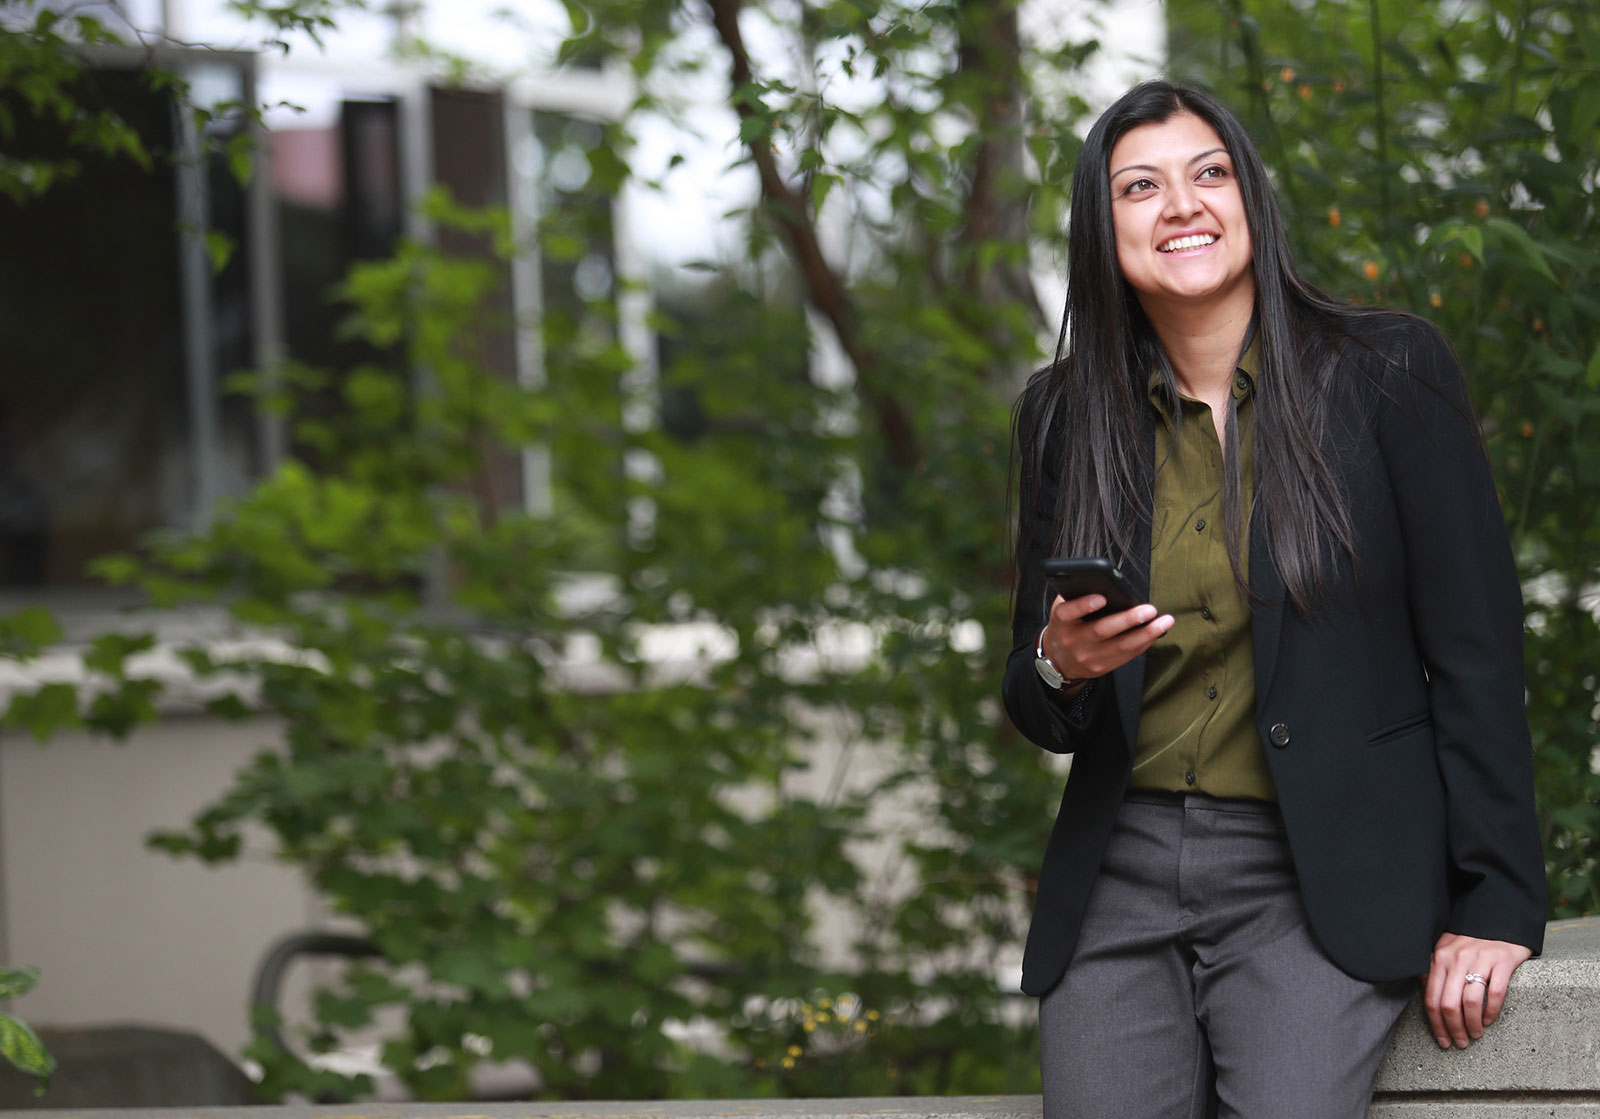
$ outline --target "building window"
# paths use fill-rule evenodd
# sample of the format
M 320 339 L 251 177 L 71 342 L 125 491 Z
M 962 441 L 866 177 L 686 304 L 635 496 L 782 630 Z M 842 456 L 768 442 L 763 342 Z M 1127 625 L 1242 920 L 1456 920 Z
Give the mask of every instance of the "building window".
M 202 145 L 191 118 L 178 112 L 173 94 L 137 69 L 100 68 L 85 72 L 79 93 L 90 106 L 115 108 L 136 131 L 153 160 L 148 170 L 127 156 L 107 157 L 68 148 L 59 123 L 35 119 L 20 105 L 5 106 L 16 119 L 15 155 L 76 160 L 80 170 L 25 205 L 0 203 L 0 488 L 0 587 L 68 586 L 91 581 L 85 566 L 101 554 L 129 548 L 150 530 L 195 526 L 217 497 L 236 490 L 261 469 L 258 425 L 248 406 L 224 403 L 219 383 L 228 372 L 251 364 L 256 341 L 252 278 L 254 242 L 248 197 L 215 144 Z M 218 57 L 177 68 L 200 98 L 242 99 L 249 79 L 242 67 Z M 218 269 L 206 235 L 209 227 L 233 249 Z M 221 142 L 237 124 L 219 118 L 209 139 Z

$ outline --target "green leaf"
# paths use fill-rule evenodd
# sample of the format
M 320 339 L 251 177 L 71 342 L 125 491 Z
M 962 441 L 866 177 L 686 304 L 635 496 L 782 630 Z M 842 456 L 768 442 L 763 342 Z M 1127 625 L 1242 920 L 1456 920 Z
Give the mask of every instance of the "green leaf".
M 0 1013 L 0 1053 L 17 1068 L 25 1073 L 40 1079 L 48 1078 L 56 1069 L 56 1062 L 28 1024 L 8 1014 Z
M 208 714 L 230 721 L 243 721 L 253 716 L 256 712 L 237 695 L 230 694 L 208 700 L 205 707 Z
M 84 666 L 92 671 L 119 678 L 125 675 L 125 662 L 129 657 L 153 649 L 156 640 L 152 634 L 125 635 L 118 633 L 104 634 L 93 640 L 83 656 Z
M 236 248 L 236 243 L 229 235 L 217 230 L 207 230 L 205 237 L 206 247 L 214 272 L 220 273 L 224 270 L 231 259 Z
M 27 967 L 25 968 L 0 968 L 0 1000 L 8 1000 L 18 998 L 32 990 L 39 981 L 40 973 L 37 968 Z
M 1585 372 L 1586 381 L 1590 388 L 1600 388 L 1600 346 L 1597 346 L 1587 365 Z
M 828 195 L 835 186 L 839 185 L 841 180 L 838 176 L 829 174 L 816 174 L 811 182 L 812 205 L 814 214 L 820 213 Z
M 751 144 L 768 136 L 771 131 L 771 124 L 769 120 L 762 116 L 752 114 L 741 119 L 739 129 L 739 138 L 742 143 Z
M 21 727 L 40 742 L 47 741 L 59 731 L 82 725 L 77 689 L 73 684 L 58 682 L 43 685 L 34 692 L 13 696 L 5 712 L 4 725 Z
M 47 646 L 61 640 L 63 634 L 50 611 L 40 606 L 31 606 L 18 611 L 0 620 L 0 657 L 23 660 L 31 659 Z
M 1492 217 L 1485 220 L 1485 226 L 1493 230 L 1512 243 L 1539 272 L 1553 283 L 1560 283 L 1549 266 L 1544 250 L 1523 228 L 1505 219 Z

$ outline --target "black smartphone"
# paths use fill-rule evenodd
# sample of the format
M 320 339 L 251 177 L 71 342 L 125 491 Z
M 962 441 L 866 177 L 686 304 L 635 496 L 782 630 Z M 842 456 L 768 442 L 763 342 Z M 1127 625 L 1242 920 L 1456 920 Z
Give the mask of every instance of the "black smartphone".
M 1069 600 L 1097 593 L 1106 599 L 1106 606 L 1086 616 L 1091 619 L 1130 609 L 1142 603 L 1132 584 L 1119 568 L 1105 557 L 1057 557 L 1043 560 L 1043 572 L 1048 586 L 1053 593 Z

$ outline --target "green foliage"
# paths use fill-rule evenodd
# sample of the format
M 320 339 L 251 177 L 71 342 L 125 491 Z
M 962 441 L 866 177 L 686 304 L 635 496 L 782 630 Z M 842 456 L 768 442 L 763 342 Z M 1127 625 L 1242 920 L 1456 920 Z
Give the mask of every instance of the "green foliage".
M 148 167 L 149 157 L 135 129 L 112 109 L 87 106 L 82 83 L 86 67 L 81 47 L 118 46 L 123 41 L 92 14 L 67 14 L 31 0 L 6 0 L 0 4 L 0 150 L 15 136 L 19 114 L 49 121 L 63 132 L 68 148 L 79 153 L 128 157 Z M 78 172 L 77 158 L 22 159 L 0 154 L 0 194 L 18 205 L 47 191 L 53 183 Z
M 707 265 L 704 287 L 663 293 L 652 322 L 664 340 L 657 383 L 647 384 L 622 338 L 616 299 L 548 299 L 540 324 L 501 322 L 508 221 L 429 199 L 431 221 L 476 248 L 451 255 L 418 244 L 356 268 L 342 287 L 350 333 L 384 358 L 337 371 L 287 367 L 236 381 L 293 424 L 295 458 L 217 514 L 206 531 L 101 562 L 104 577 L 144 588 L 154 605 L 220 602 L 253 642 L 177 649 L 228 719 L 266 712 L 282 732 L 190 825 L 152 837 L 157 848 L 221 864 L 259 833 L 384 951 L 318 994 L 304 1048 L 321 1053 L 385 1021 L 382 1059 L 422 1098 L 460 1097 L 483 1060 L 526 1060 L 551 1097 L 1023 1092 L 1037 1085 L 1030 1043 L 995 961 L 1016 957 L 1059 779 L 1002 719 L 996 693 L 1009 638 L 1005 516 L 1009 402 L 1052 324 L 1027 276 L 1028 244 L 1056 250 L 1085 107 L 1073 84 L 1094 43 L 1026 50 L 1003 0 L 914 7 L 860 3 L 752 10 L 792 44 L 800 73 L 762 73 L 744 51 L 735 1 L 599 0 L 576 9 L 566 58 L 618 57 L 641 79 L 636 113 L 670 117 L 679 74 L 716 65 L 762 193 L 745 212 L 745 251 Z M 1250 116 L 1283 192 L 1300 258 L 1330 290 L 1417 309 L 1440 322 L 1470 368 L 1530 588 L 1530 701 L 1558 913 L 1600 909 L 1596 891 L 1594 536 L 1592 422 L 1600 371 L 1595 228 L 1596 15 L 1585 4 L 1465 5 L 1446 16 L 1384 0 L 1364 10 L 1324 0 L 1285 6 L 1174 0 L 1172 43 L 1216 44 L 1179 57 Z M 144 640 L 111 636 L 87 650 L 85 687 L 54 684 L 13 700 L 6 720 L 40 735 L 82 723 L 119 736 L 153 716 L 156 685 L 129 669 Z M 280 1050 L 263 1031 L 251 1048 L 272 1094 L 345 1095 L 371 1090 Z M 550 514 L 531 516 L 503 494 L 504 463 L 532 443 L 554 463 Z M 488 341 L 515 324 L 540 331 L 546 378 L 532 389 L 494 373 Z M 538 231 L 546 263 L 572 268 L 589 249 L 593 216 L 556 206 Z M 630 177 L 630 122 L 596 129 L 585 153 L 596 189 L 612 192 Z M 242 5 L 283 33 L 327 31 L 339 5 Z M 32 613 L 0 625 L 0 653 L 26 658 L 57 635 Z M 852 223 L 851 267 L 824 251 L 818 227 L 835 213 Z M 814 377 L 805 357 L 831 339 L 849 360 L 848 376 Z M 686 50 L 685 27 L 711 19 L 711 55 Z
M 1340 295 L 1403 307 L 1435 320 L 1455 346 L 1471 380 L 1526 586 L 1528 699 L 1554 916 L 1600 913 L 1600 764 L 1596 756 L 1599 643 L 1594 592 L 1600 561 L 1600 508 L 1592 498 L 1600 481 L 1600 302 L 1593 294 L 1600 275 L 1600 144 L 1600 11 L 1591 2 L 1492 0 L 1442 7 L 1395 2 L 1283 4 L 1173 0 L 1174 43 L 1192 45 L 1179 66 L 1206 79 L 1245 114 L 1278 177 L 1298 255 L 1318 282 Z
M 802 352 L 803 320 L 743 294 L 718 295 L 715 355 L 688 349 L 662 376 L 695 392 L 704 427 L 688 442 L 660 428 L 628 432 L 594 408 L 596 398 L 615 400 L 628 360 L 608 331 L 547 323 L 554 353 L 549 389 L 533 394 L 497 378 L 474 355 L 497 279 L 495 260 L 405 246 L 394 259 L 358 265 L 344 286 L 352 334 L 402 350 L 428 384 L 414 392 L 409 375 L 367 365 L 333 378 L 345 407 L 303 418 L 296 439 L 319 450 L 318 472 L 292 461 L 217 516 L 207 533 L 159 543 L 145 558 L 105 565 L 164 603 L 213 599 L 281 645 L 181 651 L 201 679 L 252 683 L 218 708 L 268 710 L 283 726 L 281 746 L 262 753 L 190 827 L 153 837 L 156 847 L 218 863 L 238 857 L 246 830 L 262 824 L 337 910 L 362 920 L 386 964 L 355 969 L 315 1001 L 314 1051 L 399 1007 L 404 1027 L 384 1041 L 384 1060 L 423 1098 L 459 1098 L 484 1057 L 527 1060 L 553 1097 L 834 1092 L 845 1079 L 862 1092 L 1001 1088 L 1028 1062 L 1018 1032 L 1000 1025 L 992 952 L 1016 937 L 1022 875 L 1002 863 L 1033 844 L 924 837 L 908 851 L 951 877 L 902 904 L 870 885 L 848 844 L 870 838 L 873 790 L 806 780 L 820 723 L 848 720 L 850 736 L 917 741 L 917 751 L 963 760 L 942 784 L 963 799 L 997 767 L 969 754 L 994 735 L 993 654 L 953 647 L 951 629 L 981 596 L 997 618 L 1006 592 L 997 569 L 950 605 L 948 583 L 878 567 L 842 572 L 818 520 L 830 488 L 870 439 L 829 429 L 844 400 L 772 354 Z M 481 485 L 498 446 L 547 440 L 586 468 L 558 471 L 553 517 L 494 507 Z M 103 637 L 84 656 L 101 685 L 89 711 L 104 730 L 126 732 L 104 704 L 139 718 L 153 684 L 127 671 L 146 639 Z M 362 1086 L 310 1068 L 261 1037 L 252 1047 L 272 1091 L 350 1092 Z M 840 976 L 819 957 L 813 931 L 822 910 L 857 924 L 872 967 Z M 874 1010 L 860 1031 L 810 1031 L 793 1010 L 825 991 Z M 1034 831 L 1044 824 L 1049 782 L 989 777 L 983 804 L 1027 796 Z M 973 463 L 1003 491 L 1004 407 L 973 411 L 991 430 Z M 913 977 L 929 936 L 940 952 L 965 959 L 946 976 Z M 866 639 L 873 618 L 886 653 L 863 664 L 826 646 Z M 975 1061 L 968 1034 L 987 1020 L 1002 1060 Z M 940 507 L 934 480 L 901 483 L 900 501 Z M 708 1022 L 723 1034 L 721 1058 L 682 1039 Z M 597 554 L 596 525 L 611 569 L 601 577 L 567 574 Z M 676 635 L 692 637 L 676 668 L 649 647 Z M 660 467 L 648 480 L 621 468 L 628 453 L 650 453 Z M 470 221 L 435 198 L 429 216 L 458 230 Z M 581 644 L 599 650 L 588 681 L 572 658 Z M 502 224 L 474 219 L 473 230 L 494 236 Z M 649 527 L 629 511 L 650 502 Z M 576 313 L 603 322 L 603 304 Z
M 21 1071 L 38 1079 L 41 1094 L 56 1066 L 56 1061 L 48 1052 L 32 1028 L 25 1022 L 10 1014 L 0 1012 L 0 1055 Z M 21 997 L 33 989 L 40 977 L 36 968 L 0 968 L 0 1000 L 8 1000 Z

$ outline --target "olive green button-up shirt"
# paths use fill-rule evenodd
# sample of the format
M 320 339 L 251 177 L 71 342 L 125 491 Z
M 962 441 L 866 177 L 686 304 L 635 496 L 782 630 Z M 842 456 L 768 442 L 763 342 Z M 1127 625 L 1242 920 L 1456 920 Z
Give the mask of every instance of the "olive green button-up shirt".
M 1131 788 L 1276 801 L 1274 785 L 1254 722 L 1254 679 L 1249 606 L 1237 589 L 1228 557 L 1223 512 L 1223 451 L 1207 404 L 1181 396 L 1182 423 L 1176 425 L 1156 376 L 1151 379 L 1151 397 L 1160 416 L 1156 429 L 1150 588 L 1149 601 L 1176 620 L 1171 630 L 1149 648 Z M 1253 488 L 1254 385 L 1259 361 L 1254 343 L 1241 358 L 1233 391 L 1241 469 L 1241 506 L 1247 519 Z M 1248 519 L 1240 559 L 1247 564 Z

